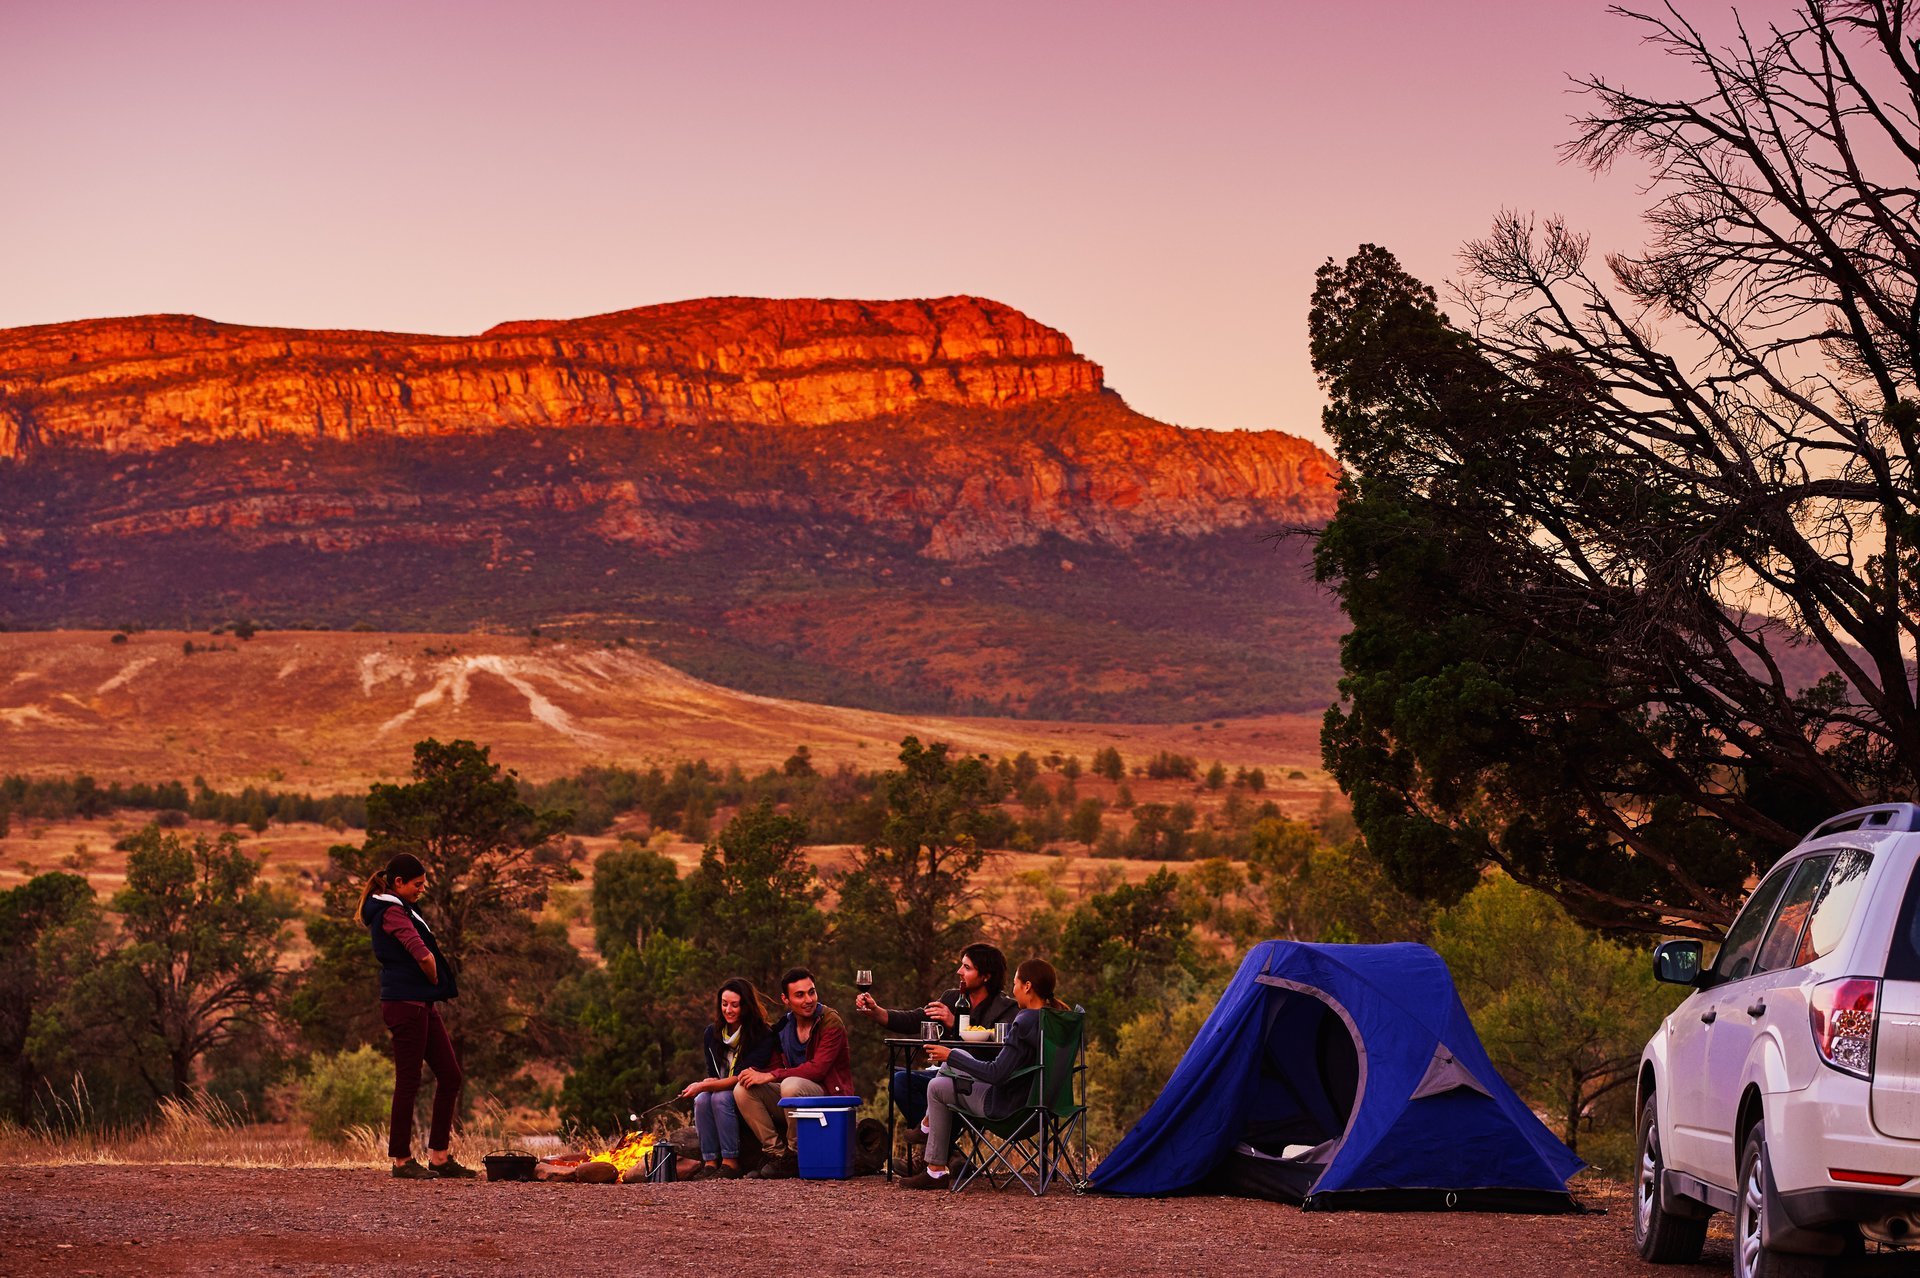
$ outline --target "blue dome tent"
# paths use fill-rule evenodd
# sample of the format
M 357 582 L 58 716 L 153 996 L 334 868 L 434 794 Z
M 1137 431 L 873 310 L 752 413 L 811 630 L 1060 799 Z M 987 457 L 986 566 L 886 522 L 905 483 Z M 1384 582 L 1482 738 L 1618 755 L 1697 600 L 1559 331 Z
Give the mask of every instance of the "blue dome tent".
M 1323 1208 L 1577 1211 L 1565 1184 L 1584 1164 L 1536 1118 L 1493 1069 L 1439 956 L 1423 944 L 1327 945 L 1269 940 L 1253 948 L 1154 1104 L 1094 1172 L 1092 1188 L 1117 1194 L 1156 1195 L 1198 1190 L 1249 1194 Z

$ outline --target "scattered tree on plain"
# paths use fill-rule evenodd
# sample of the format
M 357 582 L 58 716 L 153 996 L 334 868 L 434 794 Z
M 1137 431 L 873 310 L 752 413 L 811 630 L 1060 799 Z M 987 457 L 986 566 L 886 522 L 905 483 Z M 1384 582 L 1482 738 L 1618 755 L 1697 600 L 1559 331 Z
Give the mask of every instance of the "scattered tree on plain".
M 198 1085 L 200 1062 L 250 1034 L 264 1034 L 277 1007 L 280 962 L 289 939 L 287 924 L 298 913 L 292 898 L 259 881 L 263 859 L 249 856 L 231 832 L 214 839 L 168 832 L 150 825 L 131 842 L 125 886 L 110 903 L 120 918 L 118 934 L 97 953 L 75 956 L 77 968 L 58 1003 L 36 1017 L 28 1050 L 52 1072 L 99 1061 L 136 1076 L 154 1098 L 185 1098 Z

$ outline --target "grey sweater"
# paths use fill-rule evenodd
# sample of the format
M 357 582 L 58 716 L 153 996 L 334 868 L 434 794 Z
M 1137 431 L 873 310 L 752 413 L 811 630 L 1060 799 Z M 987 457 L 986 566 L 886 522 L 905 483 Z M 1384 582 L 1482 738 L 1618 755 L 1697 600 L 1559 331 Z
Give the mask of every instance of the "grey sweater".
M 956 1082 L 970 1082 L 972 1087 L 961 1087 L 969 1098 L 965 1108 L 992 1121 L 1011 1117 L 1027 1105 L 1031 1095 L 1032 1077 L 1027 1075 L 1013 1081 L 1013 1074 L 1040 1061 L 1041 1052 L 1040 1011 L 1036 1009 L 1020 1010 L 1012 1023 L 1006 1043 L 992 1059 L 982 1060 L 959 1048 L 951 1049 L 945 1064 L 962 1078 Z

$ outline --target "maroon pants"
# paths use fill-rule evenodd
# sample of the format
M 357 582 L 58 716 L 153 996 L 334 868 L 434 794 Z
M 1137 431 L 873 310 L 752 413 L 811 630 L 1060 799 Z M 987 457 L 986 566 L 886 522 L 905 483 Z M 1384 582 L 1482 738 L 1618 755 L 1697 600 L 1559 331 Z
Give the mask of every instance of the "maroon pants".
M 382 1018 L 392 1034 L 395 1080 L 390 1119 L 389 1155 L 396 1158 L 410 1158 L 415 1103 L 419 1088 L 423 1060 L 433 1071 L 436 1083 L 428 1146 L 430 1150 L 447 1150 L 450 1145 L 452 1123 L 463 1078 L 451 1041 L 435 1004 L 406 1001 L 382 1001 Z

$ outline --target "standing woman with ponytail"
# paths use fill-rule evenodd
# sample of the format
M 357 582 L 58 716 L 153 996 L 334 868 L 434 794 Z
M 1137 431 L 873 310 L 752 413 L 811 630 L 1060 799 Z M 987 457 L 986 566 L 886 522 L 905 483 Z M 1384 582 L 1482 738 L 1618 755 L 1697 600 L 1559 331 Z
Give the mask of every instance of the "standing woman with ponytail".
M 416 904 L 426 886 L 426 868 L 416 856 L 402 853 L 370 877 L 361 905 L 361 920 L 369 928 L 374 953 L 379 962 L 382 1017 L 392 1036 L 395 1078 L 390 1119 L 389 1153 L 395 1179 L 472 1178 L 478 1174 L 450 1156 L 451 1129 L 463 1076 L 437 1004 L 458 994 L 455 978 Z M 412 1157 L 412 1125 L 423 1060 L 433 1070 L 436 1084 L 428 1146 L 429 1163 L 424 1166 Z

